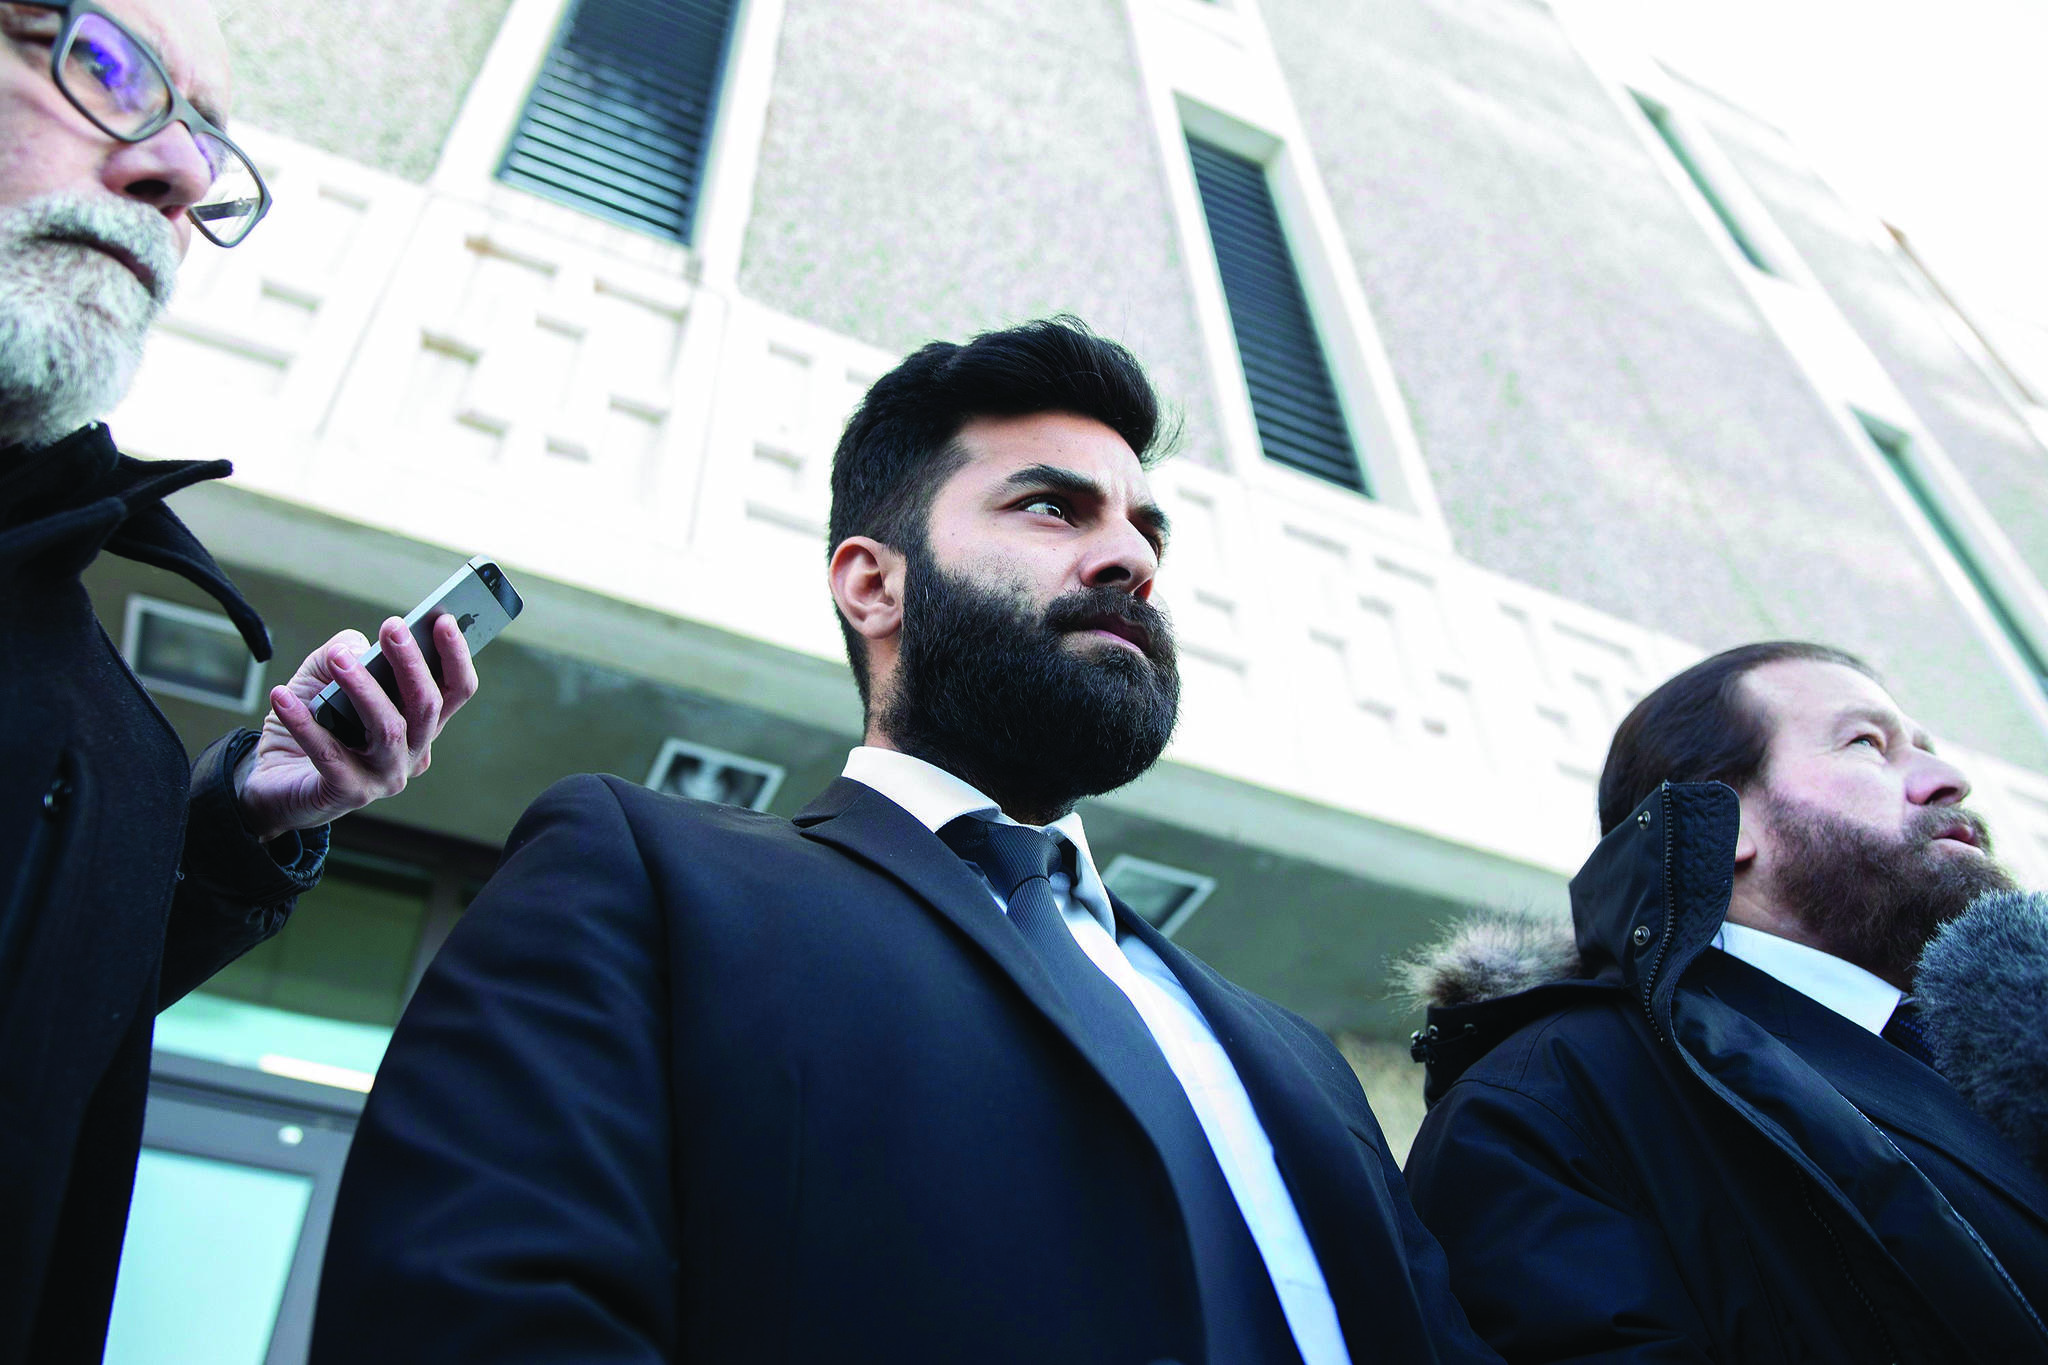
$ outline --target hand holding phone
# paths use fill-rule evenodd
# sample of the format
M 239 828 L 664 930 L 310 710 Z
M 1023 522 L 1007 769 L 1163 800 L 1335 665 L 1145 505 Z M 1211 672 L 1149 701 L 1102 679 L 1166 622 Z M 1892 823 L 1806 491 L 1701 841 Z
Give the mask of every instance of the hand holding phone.
M 453 617 L 473 658 L 523 610 L 523 602 L 500 568 L 485 556 L 470 559 L 408 614 L 403 621 L 437 682 L 441 682 L 439 655 L 432 638 L 435 620 L 444 615 Z M 329 683 L 315 698 L 312 709 L 314 719 L 352 749 L 366 748 L 368 738 L 356 707 L 338 682 Z M 357 660 L 393 701 L 398 700 L 397 683 L 378 643 Z
M 480 685 L 471 657 L 519 613 L 522 601 L 495 564 L 481 557 L 464 565 L 403 620 L 388 619 L 378 634 L 386 648 L 367 649 L 359 633 L 344 630 L 310 653 L 288 682 L 270 689 L 271 706 L 254 748 L 235 770 L 234 787 L 243 828 L 262 842 L 291 831 L 311 829 L 401 791 L 430 765 L 433 745 L 450 718 L 476 694 Z M 377 719 L 376 735 L 366 732 L 365 712 Z M 373 679 L 390 701 L 371 690 Z

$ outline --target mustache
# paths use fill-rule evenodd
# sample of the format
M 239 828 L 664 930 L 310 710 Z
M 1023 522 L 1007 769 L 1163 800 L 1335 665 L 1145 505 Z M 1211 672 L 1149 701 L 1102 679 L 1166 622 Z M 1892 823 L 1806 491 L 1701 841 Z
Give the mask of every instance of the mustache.
M 83 245 L 105 253 L 131 269 L 159 309 L 168 303 L 181 259 L 174 231 L 161 213 L 143 204 L 64 193 L 40 196 L 0 213 L 0 248 L 12 252 L 43 243 Z
M 1117 622 L 1136 629 L 1143 652 L 1155 663 L 1172 663 L 1175 653 L 1171 621 L 1165 610 L 1114 587 L 1082 588 L 1057 598 L 1046 608 L 1043 619 L 1047 628 L 1061 634 Z
M 1967 827 L 1977 847 L 1988 856 L 1994 852 L 1992 838 L 1986 821 L 1974 811 L 1958 806 L 1921 809 L 1912 816 L 1906 831 L 1909 843 L 1925 844 L 1960 825 Z

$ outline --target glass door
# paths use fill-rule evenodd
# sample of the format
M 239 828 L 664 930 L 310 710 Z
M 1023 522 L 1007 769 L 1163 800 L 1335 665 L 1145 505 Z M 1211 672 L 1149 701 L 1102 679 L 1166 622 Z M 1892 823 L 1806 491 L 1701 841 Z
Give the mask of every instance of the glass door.
M 304 1365 L 332 1202 L 362 1097 L 357 1093 L 161 1053 L 155 1060 L 144 1140 L 108 1338 L 105 1365 Z

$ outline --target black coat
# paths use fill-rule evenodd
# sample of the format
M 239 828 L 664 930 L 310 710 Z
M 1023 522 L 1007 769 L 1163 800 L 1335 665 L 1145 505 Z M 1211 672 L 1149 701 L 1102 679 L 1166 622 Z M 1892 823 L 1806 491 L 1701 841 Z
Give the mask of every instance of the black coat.
M 1511 1361 L 1982 1362 L 2048 1361 L 2048 1337 L 2034 1306 L 2048 1304 L 2048 1184 L 1938 1075 L 1879 1037 L 1710 945 L 1728 907 L 1738 815 L 1736 795 L 1722 784 L 1666 785 L 1603 842 L 1572 885 L 1578 967 L 1566 979 L 1492 1000 L 1434 1009 L 1417 1049 L 1429 1057 L 1431 1108 L 1407 1164 L 1418 1212 L 1444 1245 L 1473 1324 Z
M 222 602 L 260 658 L 269 654 L 260 621 L 161 499 L 182 486 L 227 473 L 226 463 L 149 463 L 121 458 L 103 427 L 90 427 L 43 451 L 0 450 L 0 1363 L 99 1362 L 140 1143 L 154 1014 L 280 926 L 296 895 L 317 877 L 326 831 L 259 844 L 241 828 L 229 780 L 255 735 L 225 736 L 190 767 L 178 738 L 99 626 L 79 575 L 102 549 L 173 571 L 203 586 Z
M 311 1356 L 317 1364 L 708 1362 L 1079 1365 L 1205 1360 L 1189 1244 L 1158 1152 L 1091 1059 L 1093 1045 L 975 873 L 905 810 L 865 785 L 841 779 L 793 821 L 656 794 L 612 777 L 558 783 L 521 820 L 503 866 L 450 937 L 407 1008 L 361 1120 L 337 1202 Z M 1448 1293 L 1443 1256 L 1418 1223 L 1356 1078 L 1327 1038 L 1300 1018 L 1233 987 L 1119 907 L 1123 927 L 1151 944 L 1197 1002 L 1241 1074 L 1305 1224 L 1359 1361 L 1490 1360 Z

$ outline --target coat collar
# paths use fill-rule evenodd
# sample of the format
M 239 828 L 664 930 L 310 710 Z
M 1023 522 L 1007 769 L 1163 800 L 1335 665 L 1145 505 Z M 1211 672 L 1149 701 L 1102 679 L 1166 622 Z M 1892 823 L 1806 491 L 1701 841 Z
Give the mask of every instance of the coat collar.
M 1664 783 L 1601 840 L 1570 886 L 1576 939 L 1584 975 L 1638 990 L 1667 1037 L 1671 997 L 1686 968 L 1711 944 L 1725 918 L 1732 890 L 1734 853 L 1740 818 L 1738 795 L 1724 783 Z
M 1106 1080 L 1110 1073 L 1100 1042 L 1088 1035 L 1016 928 L 992 902 L 983 880 L 914 816 L 866 784 L 843 777 L 835 780 L 793 820 L 806 837 L 834 846 L 890 875 L 960 932 L 997 967 Z
M 41 573 L 67 579 L 79 574 L 102 550 L 175 573 L 205 590 L 219 602 L 259 662 L 271 658 L 270 640 L 259 616 L 187 527 L 162 501 L 185 487 L 231 473 L 228 461 L 142 461 L 120 455 L 105 425 L 92 424 L 48 447 L 0 449 L 0 581 L 33 567 Z
M 1412 1036 L 1411 1056 L 1426 1065 L 1425 1101 L 1432 1106 L 1480 1059 L 1517 1030 L 1589 996 L 1627 992 L 1647 1014 L 1660 1039 L 1669 1042 L 1676 987 L 1687 968 L 1709 947 L 1724 920 L 1732 888 L 1733 851 L 1739 824 L 1739 799 L 1724 783 L 1664 783 L 1603 838 L 1570 884 L 1573 920 L 1569 945 L 1555 927 L 1532 916 L 1496 916 L 1478 941 L 1489 956 L 1505 947 L 1528 959 L 1529 972 L 1500 973 L 1522 983 L 1509 994 L 1428 1007 L 1426 1025 Z M 1455 937 L 1431 956 L 1457 950 Z

